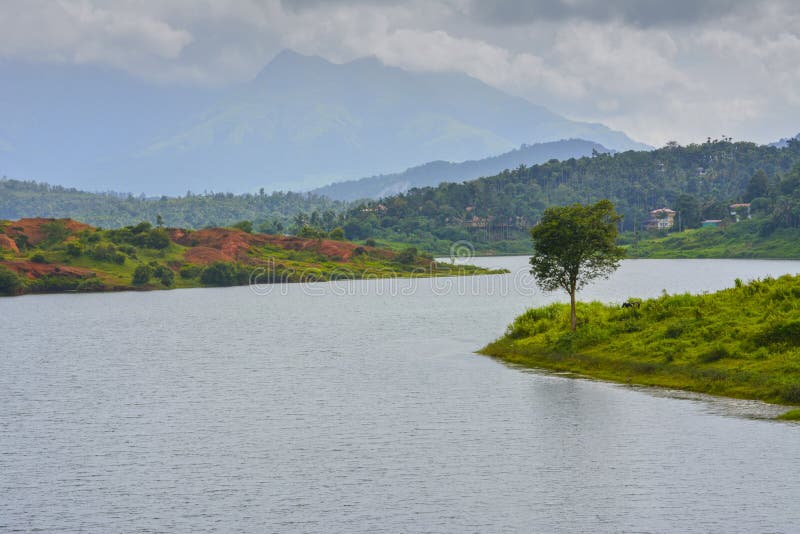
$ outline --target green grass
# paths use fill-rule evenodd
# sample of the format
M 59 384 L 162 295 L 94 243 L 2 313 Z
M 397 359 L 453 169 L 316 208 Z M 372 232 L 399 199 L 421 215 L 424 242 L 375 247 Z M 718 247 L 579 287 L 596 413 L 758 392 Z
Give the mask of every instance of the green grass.
M 791 259 L 800 258 L 800 228 L 781 228 L 762 235 L 762 221 L 751 220 L 716 228 L 704 228 L 673 233 L 666 236 L 649 238 L 625 245 L 629 258 L 756 258 Z M 629 235 L 622 238 L 627 241 L 632 239 Z
M 755 281 L 711 294 L 695 295 L 667 295 L 643 301 L 639 309 L 627 309 L 595 302 L 578 304 L 579 327 L 575 333 L 569 331 L 569 307 L 563 303 L 532 309 L 516 319 L 502 338 L 482 349 L 482 353 L 519 365 L 570 372 L 618 382 L 665 387 L 783 404 L 800 405 L 800 277 L 785 276 L 780 278 Z
M 91 228 L 74 233 L 64 230 L 63 223 L 58 223 L 59 238 L 41 242 L 34 246 L 23 246 L 20 253 L 14 254 L 10 250 L 0 249 L 0 264 L 6 287 L 0 287 L 0 294 L 13 293 L 76 291 L 103 291 L 123 289 L 158 289 L 200 287 L 204 285 L 247 285 L 254 273 L 258 273 L 257 283 L 326 281 L 337 279 L 450 276 L 493 274 L 507 271 L 491 270 L 468 265 L 454 265 L 434 262 L 428 254 L 402 255 L 394 251 L 349 245 L 344 248 L 352 251 L 352 257 L 347 260 L 335 255 L 322 254 L 322 241 L 310 240 L 305 241 L 306 249 L 299 250 L 253 241 L 245 256 L 232 263 L 223 280 L 203 281 L 205 266 L 188 264 L 185 254 L 192 248 L 167 239 L 157 245 L 163 248 L 152 248 L 146 237 L 151 233 L 165 233 L 159 228 L 131 234 L 131 226 L 118 231 Z M 23 261 L 33 262 L 56 272 L 32 279 L 18 275 L 15 284 L 8 283 L 8 269 Z M 160 278 L 154 277 L 146 283 L 134 287 L 133 280 L 135 268 L 147 265 L 153 270 L 166 269 L 174 273 L 166 286 Z M 88 270 L 93 274 L 87 277 L 71 273 L 63 267 L 74 267 Z M 0 230 L 6 231 L 12 223 L 0 221 Z M 111 251 L 100 255 L 98 250 Z M 192 272 L 184 277 L 187 268 Z
M 789 411 L 777 417 L 777 419 L 789 421 L 800 421 L 800 409 L 794 409 Z

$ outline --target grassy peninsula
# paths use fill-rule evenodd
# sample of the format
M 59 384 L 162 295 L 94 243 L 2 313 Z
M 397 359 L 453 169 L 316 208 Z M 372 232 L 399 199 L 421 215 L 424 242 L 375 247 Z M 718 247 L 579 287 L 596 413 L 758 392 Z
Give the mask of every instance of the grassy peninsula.
M 510 325 L 505 336 L 482 349 L 482 353 L 513 364 L 575 373 L 618 382 L 665 387 L 739 398 L 755 399 L 780 404 L 800 405 L 800 276 L 784 276 L 777 279 L 766 278 L 745 284 L 738 280 L 735 287 L 709 294 L 693 295 L 688 294 L 666 295 L 640 302 L 640 307 L 623 308 L 596 302 L 578 304 L 578 331 L 571 332 L 569 326 L 569 305 L 559 304 L 528 310 Z M 800 409 L 785 414 L 784 418 L 800 418 Z
M 505 272 L 439 262 L 413 248 L 395 251 L 360 243 L 341 240 L 252 233 L 247 225 L 243 228 L 208 228 L 196 231 L 174 228 L 155 227 L 147 223 L 110 230 L 99 229 L 70 219 L 34 218 L 0 222 L 0 295 L 71 291 L 109 291 L 135 289 L 158 289 L 274 283 L 323 281 L 342 279 L 469 275 Z

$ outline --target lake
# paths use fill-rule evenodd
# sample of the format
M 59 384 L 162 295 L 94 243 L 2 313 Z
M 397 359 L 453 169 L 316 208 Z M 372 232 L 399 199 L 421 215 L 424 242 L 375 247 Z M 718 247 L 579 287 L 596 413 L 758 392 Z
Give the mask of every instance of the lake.
M 777 409 L 758 403 L 682 395 L 511 368 L 473 352 L 500 335 L 515 316 L 529 307 L 565 297 L 536 290 L 526 272 L 526 257 L 473 258 L 473 264 L 511 269 L 511 274 L 465 278 L 369 281 L 128 293 L 30 296 L 0 299 L 4 333 L 0 349 L 0 531 L 89 532 L 528 532 L 579 531 L 792 532 L 800 523 L 800 425 L 767 420 Z M 630 260 L 609 280 L 591 285 L 580 298 L 616 302 L 668 292 L 709 291 L 733 285 L 734 280 L 800 272 L 800 262 L 743 260 Z

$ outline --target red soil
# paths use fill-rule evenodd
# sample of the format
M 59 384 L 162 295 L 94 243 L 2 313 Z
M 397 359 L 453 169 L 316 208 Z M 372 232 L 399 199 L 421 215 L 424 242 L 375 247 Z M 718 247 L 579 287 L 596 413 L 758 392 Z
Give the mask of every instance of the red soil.
M 5 230 L 7 234 L 13 238 L 24 233 L 28 238 L 28 242 L 32 245 L 36 245 L 46 237 L 42 230 L 43 225 L 57 221 L 63 223 L 66 228 L 73 234 L 92 227 L 86 224 L 69 219 L 35 218 L 26 218 L 9 223 Z
M 0 249 L 5 249 L 10 250 L 15 253 L 19 253 L 19 250 L 14 240 L 8 236 L 0 233 Z
M 268 245 L 290 250 L 310 250 L 328 257 L 337 256 L 346 261 L 353 257 L 353 252 L 359 245 L 339 241 L 310 239 L 291 236 L 282 236 L 259 234 L 250 234 L 237 229 L 214 228 L 189 232 L 179 229 L 169 229 L 170 236 L 173 241 L 184 246 L 191 247 L 184 256 L 188 262 L 199 264 L 207 264 L 216 261 L 248 261 L 248 251 L 253 247 Z M 386 257 L 391 257 L 391 253 L 386 251 Z
M 213 248 L 202 246 L 197 246 L 189 249 L 185 252 L 184 257 L 187 262 L 200 265 L 206 265 L 214 262 L 221 261 L 228 262 L 234 259 L 220 250 Z
M 342 260 L 346 261 L 351 259 L 355 249 L 360 246 L 353 243 L 330 240 L 320 240 L 303 238 L 291 236 L 285 236 L 263 235 L 267 244 L 285 249 L 296 250 L 312 250 L 328 257 L 339 256 Z M 389 258 L 393 256 L 391 252 L 370 247 L 360 247 L 373 253 L 376 253 L 385 258 Z
M 54 275 L 78 278 L 86 278 L 94 276 L 94 272 L 87 269 L 61 265 L 36 263 L 27 261 L 0 261 L 0 265 L 30 279 L 37 279 L 47 275 Z

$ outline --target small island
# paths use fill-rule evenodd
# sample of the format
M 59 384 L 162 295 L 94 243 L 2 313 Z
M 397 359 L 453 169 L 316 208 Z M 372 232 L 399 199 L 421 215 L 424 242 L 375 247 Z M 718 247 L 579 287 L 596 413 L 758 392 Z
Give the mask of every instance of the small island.
M 381 248 L 370 240 L 360 243 L 333 239 L 252 233 L 251 226 L 191 230 L 154 226 L 147 222 L 121 228 L 104 230 L 69 219 L 28 218 L 15 221 L 0 221 L 0 295 L 35 293 L 138 290 L 323 281 L 348 279 L 445 276 L 491 274 L 506 272 L 440 262 L 412 247 L 396 250 Z
M 694 295 L 688 294 L 668 295 L 646 300 L 631 300 L 624 306 L 594 302 L 577 304 L 578 328 L 571 332 L 569 304 L 556 304 L 529 310 L 514 321 L 502 338 L 488 345 L 480 352 L 512 364 L 579 374 L 622 383 L 655 386 L 790 405 L 800 405 L 800 317 L 797 303 L 800 296 L 800 276 L 787 276 L 776 279 L 768 278 L 747 283 L 737 280 L 735 287 L 708 294 Z M 785 419 L 800 419 L 800 410 L 793 410 L 781 417 Z

